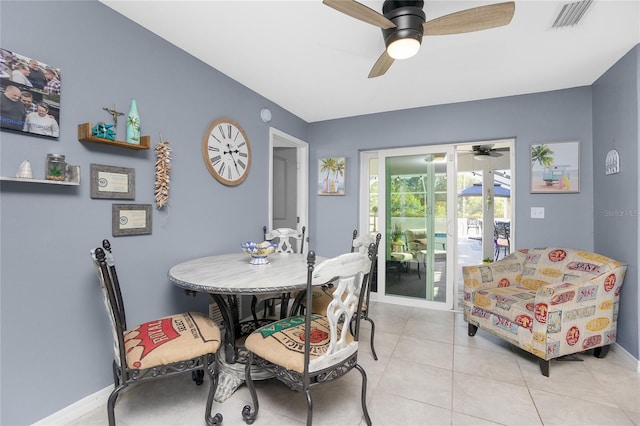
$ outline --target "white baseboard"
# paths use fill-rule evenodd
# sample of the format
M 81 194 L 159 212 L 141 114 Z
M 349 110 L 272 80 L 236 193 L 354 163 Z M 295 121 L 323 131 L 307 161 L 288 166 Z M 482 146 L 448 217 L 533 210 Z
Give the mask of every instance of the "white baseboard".
M 631 368 L 635 368 L 636 372 L 640 373 L 640 360 L 637 359 L 625 349 L 616 342 L 612 345 L 612 350 L 618 354 L 620 354 L 626 364 L 628 364 Z
M 113 389 L 114 385 L 110 385 L 66 407 L 35 423 L 36 426 L 57 425 L 67 424 L 92 411 L 101 406 L 106 404 L 109 396 Z M 106 408 L 104 414 L 106 421 L 107 415 Z

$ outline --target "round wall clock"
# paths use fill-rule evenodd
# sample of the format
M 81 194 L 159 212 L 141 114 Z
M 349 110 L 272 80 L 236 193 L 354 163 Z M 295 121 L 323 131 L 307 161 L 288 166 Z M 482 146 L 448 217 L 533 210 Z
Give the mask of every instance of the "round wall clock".
M 203 158 L 208 169 L 212 176 L 221 183 L 226 185 L 233 186 L 237 185 L 243 182 L 248 175 L 251 163 L 251 148 L 246 134 L 239 124 L 232 120 L 227 118 L 222 118 L 212 122 L 208 127 L 203 137 L 202 144 L 202 150 Z

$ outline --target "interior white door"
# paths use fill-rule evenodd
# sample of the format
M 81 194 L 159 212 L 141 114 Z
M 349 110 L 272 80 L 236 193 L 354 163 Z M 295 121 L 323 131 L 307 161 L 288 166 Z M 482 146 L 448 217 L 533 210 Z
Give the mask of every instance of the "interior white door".
M 307 241 L 310 230 L 308 224 L 308 144 L 301 140 L 272 127 L 271 126 L 269 141 L 269 166 L 268 213 L 267 228 L 272 229 L 280 227 L 288 227 L 301 230 L 302 226 L 306 227 Z
M 273 206 L 272 211 L 273 217 L 272 228 L 291 228 L 296 229 L 298 220 L 297 209 L 297 148 L 293 147 L 274 147 L 273 156 Z

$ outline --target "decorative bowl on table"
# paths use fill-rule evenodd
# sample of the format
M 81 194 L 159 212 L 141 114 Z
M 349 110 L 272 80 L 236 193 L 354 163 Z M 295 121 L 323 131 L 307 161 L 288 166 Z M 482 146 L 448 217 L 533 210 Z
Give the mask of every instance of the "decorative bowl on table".
M 260 243 L 256 243 L 248 241 L 246 243 L 240 244 L 245 253 L 249 254 L 251 257 L 250 264 L 255 265 L 265 265 L 269 263 L 267 256 L 275 251 L 276 246 L 277 245 L 269 241 L 264 241 Z

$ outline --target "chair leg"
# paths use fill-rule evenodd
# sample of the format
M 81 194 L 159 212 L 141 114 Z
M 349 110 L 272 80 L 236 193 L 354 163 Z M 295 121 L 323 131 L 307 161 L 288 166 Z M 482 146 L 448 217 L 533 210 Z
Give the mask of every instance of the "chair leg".
M 257 328 L 259 328 L 259 323 L 257 313 L 256 311 L 257 305 L 258 300 L 256 296 L 253 296 L 251 302 L 251 311 L 254 322 Z
M 551 360 L 547 360 L 539 359 L 539 364 L 542 375 L 546 376 L 544 377 L 549 377 L 550 361 Z
M 368 426 L 371 426 L 372 424 L 366 405 L 366 396 L 367 378 L 365 370 L 358 364 L 356 364 L 355 367 L 362 375 L 362 380 L 361 401 L 362 407 L 364 418 L 365 416 L 365 421 Z
M 371 350 L 374 360 L 378 361 L 378 357 L 375 351 L 374 345 L 375 329 L 375 324 L 373 320 L 368 317 L 368 313 L 363 313 L 361 316 L 361 320 L 367 320 L 371 325 L 370 346 Z M 353 336 L 356 336 L 355 324 L 356 322 L 355 318 L 353 318 L 350 325 L 350 331 Z M 358 334 L 359 339 L 359 330 L 357 330 Z
M 272 306 L 273 302 L 273 299 L 265 299 L 263 303 L 263 315 L 262 313 L 263 318 L 267 318 L 268 315 L 270 315 L 272 310 L 273 310 Z
M 311 394 L 309 390 L 310 389 L 305 389 L 305 393 L 307 404 L 307 420 L 306 425 L 308 426 L 312 426 L 313 410 L 313 404 Z
M 598 347 L 594 349 L 594 353 L 593 353 L 596 358 L 601 358 L 599 359 L 605 358 L 610 348 L 610 345 L 606 345 L 604 346 Z
M 368 317 L 368 315 L 363 318 L 366 320 L 371 324 L 371 328 L 370 345 L 372 353 L 374 360 L 378 361 L 378 357 L 375 350 L 374 346 L 375 328 L 375 324 L 373 320 Z
M 109 396 L 107 406 L 108 416 L 108 420 L 109 426 L 115 426 L 115 403 L 117 399 L 119 392 L 123 389 L 128 386 L 126 383 L 116 386 Z
M 476 325 L 469 323 L 468 324 L 468 336 L 472 337 L 475 336 L 476 332 L 477 332 L 478 328 Z
M 280 319 L 285 319 L 287 316 L 290 297 L 290 293 L 283 293 L 281 297 L 280 315 Z
M 202 362 L 211 382 L 205 412 L 205 421 L 208 426 L 217 425 L 223 423 L 223 417 L 221 413 L 217 413 L 212 417 L 211 415 L 213 402 L 218 384 L 219 370 L 219 366 L 216 355 L 203 355 Z M 196 370 L 198 371 L 204 373 L 202 370 Z
M 254 356 L 252 352 L 249 352 L 249 356 L 245 365 L 245 381 L 251 395 L 252 401 L 255 411 L 251 412 L 251 406 L 247 404 L 243 407 L 242 412 L 242 416 L 245 423 L 249 425 L 253 424 L 258 415 L 259 405 L 256 390 L 253 382 L 251 376 L 251 368 L 253 361 Z
M 202 385 L 204 381 L 204 371 L 202 370 L 193 370 L 192 373 L 192 379 L 196 384 L 197 385 Z

